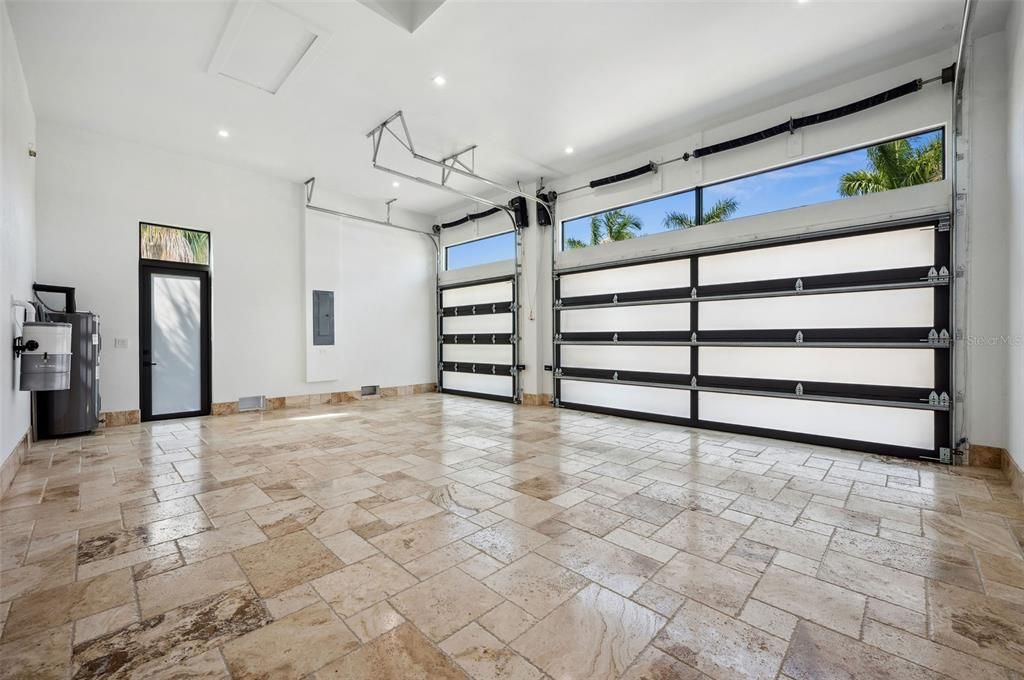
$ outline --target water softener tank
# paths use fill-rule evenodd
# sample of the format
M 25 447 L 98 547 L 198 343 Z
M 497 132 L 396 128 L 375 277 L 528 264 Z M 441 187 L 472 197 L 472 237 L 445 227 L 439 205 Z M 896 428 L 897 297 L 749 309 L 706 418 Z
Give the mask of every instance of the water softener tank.
M 42 391 L 67 390 L 70 386 L 72 359 L 71 351 L 72 327 L 71 323 L 37 322 L 31 321 L 24 324 L 22 336 L 22 343 L 20 387 L 21 391 Z

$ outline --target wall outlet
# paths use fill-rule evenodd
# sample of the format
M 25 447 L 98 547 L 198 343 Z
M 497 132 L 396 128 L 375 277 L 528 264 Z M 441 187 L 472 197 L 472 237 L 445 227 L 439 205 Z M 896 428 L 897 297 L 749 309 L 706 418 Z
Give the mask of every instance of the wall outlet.
M 129 338 L 114 338 L 114 348 L 120 348 L 124 349 L 129 347 Z

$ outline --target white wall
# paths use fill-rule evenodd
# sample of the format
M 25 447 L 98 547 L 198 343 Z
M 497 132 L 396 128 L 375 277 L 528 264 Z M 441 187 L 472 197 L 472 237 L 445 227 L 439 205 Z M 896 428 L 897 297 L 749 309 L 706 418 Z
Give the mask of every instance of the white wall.
M 968 270 L 966 304 L 966 391 L 971 400 L 966 411 L 966 431 L 972 443 L 1006 448 L 1008 442 L 1007 379 L 1007 322 L 1009 253 L 1006 246 L 1008 240 L 1007 107 L 1006 33 L 1000 32 L 974 40 L 969 50 L 965 96 L 965 144 L 962 148 L 968 160 L 960 165 L 958 183 L 967 193 L 967 215 L 961 233 L 968 241 L 962 263 Z
M 393 211 L 393 223 L 424 229 L 423 235 L 305 210 L 304 239 L 306 252 L 305 297 L 310 319 L 313 289 L 335 291 L 335 346 L 313 346 L 311 322 L 307 324 L 307 379 L 322 387 L 310 391 L 344 391 L 367 385 L 387 386 L 436 382 L 434 341 L 436 321 L 434 296 L 436 251 L 429 233 L 429 220 L 405 211 Z M 381 219 L 384 206 L 366 206 L 340 196 L 317 192 L 314 205 Z
M 246 395 L 284 396 L 350 389 L 370 382 L 388 385 L 431 381 L 433 360 L 415 349 L 405 361 L 392 366 L 378 335 L 367 331 L 365 308 L 386 316 L 396 304 L 410 326 L 432 335 L 432 304 L 420 318 L 408 312 L 409 302 L 392 288 L 376 285 L 387 269 L 367 270 L 388 257 L 397 238 L 360 237 L 357 230 L 344 239 L 337 300 L 351 317 L 340 318 L 336 335 L 343 350 L 337 381 L 310 383 L 306 382 L 306 292 L 303 239 L 303 186 L 251 171 L 41 121 L 39 130 L 38 189 L 38 280 L 77 288 L 79 307 L 99 313 L 104 344 L 101 372 L 102 410 L 134 410 L 139 404 L 138 222 L 145 221 L 211 231 L 213 310 L 213 401 L 231 401 Z M 431 301 L 429 282 L 407 293 L 410 299 Z M 128 348 L 114 348 L 114 338 L 128 338 Z M 329 201 L 318 189 L 317 202 Z M 415 246 L 417 257 L 424 252 L 422 244 Z M 395 369 L 381 375 L 380 366 Z M 357 208 L 370 210 L 376 207 L 359 204 Z
M 1007 37 L 1009 64 L 1008 124 L 1009 128 L 1008 144 L 1009 236 L 1006 250 L 1009 260 L 1009 279 L 1008 330 L 1011 341 L 1008 351 L 1008 398 L 1007 402 L 1008 424 L 1008 449 L 1019 467 L 1024 470 L 1024 3 L 1014 3 L 1008 23 Z
M 24 318 L 10 307 L 11 298 L 30 299 L 32 294 L 31 286 L 35 275 L 35 161 L 28 156 L 28 145 L 35 142 L 36 122 L 5 2 L 0 2 L 0 92 L 2 99 L 0 118 L 0 199 L 2 203 L 2 223 L 0 227 L 0 305 L 3 310 L 3 320 L 0 324 L 0 441 L 0 464 L 7 458 L 30 426 L 30 393 L 17 391 L 17 362 L 13 360 L 11 349 L 17 326 L 14 320 Z

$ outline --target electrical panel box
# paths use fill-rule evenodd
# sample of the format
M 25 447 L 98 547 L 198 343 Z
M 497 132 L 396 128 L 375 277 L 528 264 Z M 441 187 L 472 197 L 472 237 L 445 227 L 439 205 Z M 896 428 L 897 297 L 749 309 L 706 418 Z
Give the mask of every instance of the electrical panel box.
M 313 330 L 313 345 L 335 345 L 334 308 L 334 291 L 313 290 L 313 312 L 312 316 Z

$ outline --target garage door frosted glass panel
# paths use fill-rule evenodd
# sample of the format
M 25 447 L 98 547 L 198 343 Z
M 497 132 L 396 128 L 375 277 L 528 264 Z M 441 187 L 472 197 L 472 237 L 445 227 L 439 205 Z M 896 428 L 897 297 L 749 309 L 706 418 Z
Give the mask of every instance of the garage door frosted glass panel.
M 930 388 L 935 386 L 933 352 L 913 349 L 792 348 L 718 347 L 702 347 L 698 350 L 701 374 L 713 376 L 812 381 Z
M 512 365 L 512 345 L 445 344 L 442 348 L 442 360 L 451 362 L 484 363 Z
M 561 400 L 565 402 L 685 418 L 689 417 L 690 395 L 688 391 L 626 385 L 563 380 L 561 386 Z
M 689 330 L 689 303 L 575 310 L 565 310 L 560 313 L 561 332 Z
M 443 372 L 443 384 L 445 389 L 481 393 L 508 397 L 512 397 L 512 376 L 501 376 L 451 372 Z
M 689 260 L 674 260 L 669 261 L 572 274 L 561 277 L 560 290 L 562 298 L 596 294 L 652 290 L 690 286 L 689 276 L 690 268 Z
M 700 285 L 724 284 L 750 281 L 925 266 L 931 266 L 935 261 L 935 234 L 933 229 L 914 228 L 903 230 L 855 236 L 700 257 Z
M 843 328 L 928 327 L 933 325 L 933 307 L 934 293 L 930 288 L 903 290 L 893 290 L 770 298 L 751 300 L 744 299 L 699 303 L 699 328 L 708 330 Z
M 486 303 L 509 301 L 513 299 L 511 282 L 504 281 L 493 283 L 442 290 L 442 307 L 450 307 Z
M 561 365 L 567 367 L 656 372 L 665 373 L 690 373 L 690 347 L 660 347 L 596 346 L 566 345 L 561 348 Z
M 446 317 L 442 319 L 443 334 L 498 333 L 512 333 L 512 314 L 505 314 Z
M 699 396 L 700 419 L 709 421 L 796 432 L 807 434 L 888 444 L 923 449 L 934 449 L 934 413 L 929 411 L 760 397 L 702 392 Z

